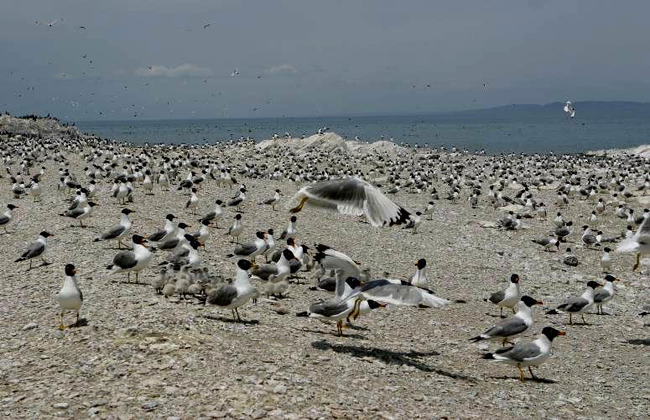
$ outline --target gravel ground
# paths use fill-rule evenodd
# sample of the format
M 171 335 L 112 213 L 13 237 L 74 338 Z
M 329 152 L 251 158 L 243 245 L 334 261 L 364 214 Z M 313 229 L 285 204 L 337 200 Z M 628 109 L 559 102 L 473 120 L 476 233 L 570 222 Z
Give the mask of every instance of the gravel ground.
M 608 316 L 586 315 L 589 325 L 567 325 L 567 315 L 544 315 L 568 296 L 581 295 L 588 280 L 602 278 L 599 262 L 601 251 L 583 249 L 576 231 L 569 244 L 581 262 L 576 268 L 562 264 L 563 253 L 546 253 L 530 239 L 547 235 L 551 220 L 525 219 L 525 229 L 511 233 L 480 226 L 481 221 L 494 222 L 505 213 L 492 208 L 483 198 L 478 209 L 471 209 L 465 199 L 456 204 L 438 200 L 433 220 L 425 220 L 417 235 L 398 228 L 375 229 L 355 219 L 308 208 L 299 214 L 297 242 L 325 243 L 353 257 L 378 276 L 387 271 L 392 277 L 410 278 L 419 257 L 428 260 L 430 286 L 441 297 L 463 301 L 440 310 L 392 307 L 378 310 L 358 320 L 344 337 L 337 337 L 335 324 L 294 316 L 314 301 L 329 297 L 326 292 L 308 290 L 314 281 L 312 273 L 301 273 L 302 284 L 292 284 L 285 300 L 264 298 L 239 310 L 247 323 L 232 323 L 229 311 L 155 294 L 149 283 L 159 275 L 152 267 L 142 272 L 139 284 L 124 284 L 125 275 L 111 276 L 105 268 L 116 252 L 110 243 L 92 243 L 94 236 L 119 223 L 120 206 L 109 196 L 103 183 L 89 228 L 71 227 L 71 220 L 58 216 L 67 206 L 56 190 L 58 164 L 48 161 L 42 203 L 33 203 L 31 197 L 15 200 L 7 183 L 0 191 L 0 202 L 19 205 L 9 234 L 0 234 L 2 285 L 0 292 L 0 416 L 7 418 L 59 417 L 142 418 L 472 418 L 647 418 L 650 411 L 648 326 L 638 314 L 647 299 L 649 263 L 632 274 L 632 256 L 614 254 L 614 274 L 625 280 L 606 309 Z M 483 301 L 492 292 L 505 287 L 512 272 L 519 273 L 523 292 L 545 302 L 534 310 L 535 325 L 523 340 L 534 339 L 545 325 L 561 329 L 568 334 L 555 340 L 552 358 L 535 372 L 540 380 L 520 383 L 516 368 L 487 362 L 480 357 L 485 350 L 467 340 L 499 321 L 497 308 Z M 273 227 L 280 233 L 290 218 L 282 203 L 280 212 L 256 204 L 280 187 L 286 198 L 299 188 L 293 183 L 245 179 L 250 198 L 243 207 L 244 238 L 251 239 L 256 230 Z M 198 229 L 197 218 L 183 209 L 187 197 L 176 191 L 146 196 L 137 188 L 132 217 L 135 232 L 148 234 L 162 227 L 164 215 L 171 212 Z M 79 284 L 84 294 L 82 313 L 87 325 L 59 331 L 56 295 L 63 282 L 63 266 L 70 261 L 77 266 Z M 214 231 L 201 256 L 212 272 L 233 276 L 234 262 L 225 256 L 233 249 L 222 229 Z M 27 271 L 28 264 L 13 262 L 42 229 L 53 233 L 47 258 L 55 264 Z M 235 192 L 208 182 L 200 191 L 201 213 L 209 211 L 215 198 L 228 199 Z M 578 232 L 595 204 L 574 199 L 570 207 L 562 210 L 566 220 L 575 220 Z M 408 209 L 422 209 L 429 200 L 427 195 L 401 192 L 391 198 Z M 608 236 L 618 234 L 625 226 L 611 211 L 596 223 Z M 68 155 L 70 169 L 82 180 L 84 164 L 78 156 Z M 538 200 L 554 203 L 555 191 L 534 191 Z M 235 215 L 229 210 L 223 226 Z M 165 254 L 156 253 L 155 265 Z

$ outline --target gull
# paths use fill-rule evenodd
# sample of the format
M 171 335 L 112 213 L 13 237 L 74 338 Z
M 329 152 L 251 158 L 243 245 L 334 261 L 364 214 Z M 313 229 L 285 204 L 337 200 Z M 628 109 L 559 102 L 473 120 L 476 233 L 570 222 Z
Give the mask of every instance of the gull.
M 584 325 L 587 325 L 586 321 L 583 314 L 594 304 L 594 291 L 596 288 L 601 286 L 598 282 L 592 281 L 587 282 L 587 290 L 579 297 L 575 297 L 571 298 L 564 303 L 558 306 L 556 310 L 552 310 L 546 313 L 549 314 L 555 314 L 559 312 L 568 313 L 570 324 L 573 325 L 572 320 L 572 313 L 581 314 Z
M 122 244 L 122 239 L 126 237 L 129 233 L 131 229 L 132 225 L 129 214 L 136 212 L 129 209 L 123 209 L 121 212 L 121 216 L 120 225 L 111 229 L 104 233 L 100 236 L 94 239 L 94 243 L 95 242 L 110 240 L 118 240 L 118 248 L 121 248 Z
M 295 237 L 297 231 L 296 226 L 297 218 L 296 216 L 292 216 L 289 221 L 288 227 L 282 232 L 279 238 L 280 240 L 290 239 Z
M 262 202 L 262 204 L 269 205 L 271 205 L 273 210 L 275 211 L 275 206 L 278 202 L 280 200 L 281 194 L 279 189 L 276 189 L 273 197 L 266 200 Z
M 154 242 L 164 241 L 168 239 L 175 232 L 175 228 L 173 220 L 176 218 L 173 214 L 166 214 L 166 220 L 164 228 L 161 230 L 156 232 L 148 237 L 148 240 Z
M 252 242 L 236 246 L 233 254 L 228 254 L 227 257 L 231 257 L 236 256 L 249 258 L 253 263 L 256 257 L 261 254 L 265 251 L 267 247 L 266 236 L 266 232 L 258 231 L 256 234 L 256 239 Z
M 237 196 L 227 203 L 229 207 L 235 207 L 239 212 L 239 206 L 243 203 L 246 198 L 246 193 L 245 195 L 246 190 L 244 187 L 240 188 L 238 196 Z
M 428 285 L 428 280 L 426 272 L 426 260 L 423 258 L 416 261 L 415 266 L 417 267 L 416 272 L 411 279 L 410 282 L 411 285 L 422 288 L 426 288 Z
M 214 210 L 210 212 L 205 214 L 200 220 L 201 221 L 207 220 L 208 221 L 214 221 L 216 229 L 217 227 L 218 229 L 218 222 L 223 216 L 223 210 L 221 209 L 221 205 L 223 204 L 221 200 L 216 200 L 215 203 L 215 208 Z
M 211 26 L 211 24 L 209 23 L 204 25 L 203 24 L 203 29 L 205 29 Z
M 240 73 L 237 67 L 231 74 L 231 77 L 234 77 L 239 75 Z
M 574 118 L 576 113 L 575 109 L 570 101 L 566 101 L 565 105 L 564 106 L 564 112 L 570 115 L 571 118 Z
M 616 252 L 623 253 L 636 253 L 635 263 L 632 270 L 635 271 L 639 268 L 641 255 L 645 255 L 650 254 L 650 218 L 646 218 L 633 236 L 625 240 L 617 247 Z
M 58 215 L 71 218 L 78 220 L 80 222 L 80 226 L 83 228 L 85 227 L 83 224 L 83 220 L 90 217 L 92 214 L 92 209 L 96 204 L 93 202 L 88 202 L 82 207 L 75 207 L 74 209 L 65 211 L 65 212 Z
M 531 309 L 533 305 L 541 305 L 544 303 L 526 295 L 519 300 L 517 313 L 512 317 L 504 320 L 497 324 L 478 336 L 471 338 L 470 341 L 475 342 L 486 340 L 501 340 L 504 346 L 511 339 L 525 333 L 533 324 L 532 311 Z
M 346 299 L 355 300 L 355 308 L 350 314 L 350 318 L 355 319 L 359 316 L 359 307 L 363 300 L 373 300 L 385 304 L 393 304 L 399 306 L 414 306 L 440 308 L 452 302 L 438 297 L 426 290 L 407 284 L 398 284 L 388 279 L 378 279 L 356 288 Z
M 614 281 L 620 280 L 612 275 L 608 274 L 604 277 L 605 285 L 601 288 L 596 289 L 594 292 L 594 304 L 596 305 L 598 314 L 604 314 L 602 307 L 603 305 L 613 299 L 615 291 L 614 290 Z
M 241 220 L 242 217 L 241 214 L 236 214 L 234 218 L 234 222 L 232 226 L 231 226 L 226 234 L 231 236 L 235 239 L 235 243 L 238 243 L 238 239 L 241 234 L 243 230 L 243 226 Z
M 515 308 L 520 300 L 521 294 L 519 280 L 520 282 L 519 274 L 512 274 L 510 280 L 510 285 L 506 289 L 493 293 L 486 301 L 488 300 L 500 308 L 500 316 L 503 317 L 503 308 L 510 308 L 515 314 Z
M 413 229 L 412 234 L 416 234 L 417 232 L 418 227 L 422 224 L 421 214 L 418 210 L 415 214 L 411 216 L 410 221 L 402 228 L 405 229 Z
M 581 239 L 586 248 L 590 248 L 598 243 L 596 236 L 593 234 L 589 226 L 585 225 L 586 226 L 583 226 L 584 231 L 581 237 Z
M 603 273 L 606 273 L 610 271 L 612 264 L 612 259 L 610 254 L 611 250 L 608 246 L 603 249 L 603 255 L 600 262 L 601 267 L 603 271 Z
M 152 258 L 152 253 L 147 248 L 145 238 L 139 235 L 133 235 L 132 239 L 133 243 L 133 251 L 120 251 L 113 259 L 113 263 L 107 266 L 106 269 L 113 270 L 112 274 L 127 272 L 127 280 L 130 280 L 130 275 L 132 271 L 135 272 L 136 278 L 136 283 L 138 280 L 140 270 L 141 271 L 148 266 Z
M 231 309 L 233 318 L 241 322 L 241 318 L 238 312 L 238 308 L 242 306 L 259 293 L 257 290 L 250 282 L 249 272 L 253 264 L 246 259 L 242 259 L 237 262 L 235 281 L 230 285 L 223 286 L 207 297 L 206 304 L 211 304 L 228 309 Z
M 185 237 L 186 232 L 184 230 L 190 226 L 182 222 L 181 221 L 175 231 L 175 236 L 170 236 L 167 240 L 163 241 L 158 245 L 158 249 L 169 250 L 174 249 L 178 247 L 187 243 L 187 239 Z
M 320 244 L 315 244 L 316 253 L 313 258 L 325 270 L 330 270 L 343 269 L 343 274 L 341 275 L 345 278 L 351 277 L 356 278 L 360 278 L 361 273 L 359 267 L 360 263 L 355 261 L 345 254 L 335 250 L 326 245 Z
M 377 189 L 367 182 L 357 178 L 347 178 L 339 180 L 322 181 L 302 188 L 294 195 L 293 200 L 299 200 L 299 205 L 289 210 L 293 213 L 300 212 L 306 204 L 327 209 L 336 209 L 341 214 L 357 216 L 364 215 L 373 227 L 389 226 L 407 223 L 410 219 L 410 212 L 395 204 Z
M 262 253 L 265 257 L 266 262 L 268 262 L 268 256 L 272 254 L 276 247 L 276 243 L 273 234 L 274 236 L 274 230 L 270 228 L 267 232 L 267 245 L 266 250 Z
M 7 234 L 10 232 L 7 229 L 8 225 L 10 224 L 13 219 L 13 210 L 19 207 L 12 204 L 8 204 L 7 206 L 7 210 L 0 216 L 0 226 L 2 226 Z
M 201 244 L 204 245 L 207 240 L 209 236 L 209 231 L 210 233 L 209 227 L 211 226 L 211 222 L 208 220 L 203 219 L 205 220 L 201 220 L 201 226 L 198 232 L 191 234 L 192 237 Z
M 528 367 L 530 373 L 533 379 L 535 379 L 531 366 L 538 366 L 542 364 L 550 357 L 552 342 L 556 337 L 566 335 L 563 331 L 557 330 L 551 327 L 545 327 L 537 340 L 527 343 L 518 343 L 514 346 L 500 349 L 493 353 L 488 353 L 482 356 L 483 359 L 489 360 L 493 360 L 497 362 L 514 365 L 519 369 L 521 382 L 525 380 L 524 373 L 521 367 Z
M 337 268 L 335 271 L 336 280 L 334 297 L 330 299 L 311 304 L 306 312 L 298 313 L 297 316 L 315 318 L 322 318 L 337 321 L 337 332 L 339 336 L 343 336 L 344 320 L 349 315 L 356 309 L 356 303 L 346 298 L 352 291 L 352 285 L 356 286 L 360 283 L 357 278 L 350 277 L 345 280 L 342 276 L 343 270 Z M 361 303 L 358 310 L 359 314 L 364 314 L 375 308 L 386 306 L 372 300 L 368 300 Z
M 538 239 L 534 239 L 531 241 L 544 247 L 544 251 L 549 252 L 553 249 L 554 246 L 559 252 L 560 241 L 557 239 L 553 237 L 549 237 L 547 238 Z
M 44 258 L 47 246 L 47 237 L 54 236 L 46 231 L 41 231 L 37 240 L 29 245 L 27 249 L 15 262 L 21 262 L 29 259 L 30 265 L 30 271 L 32 268 L 32 258 L 40 257 L 43 262 L 43 265 L 48 265 L 52 263 L 46 261 Z
M 64 283 L 57 296 L 60 309 L 60 322 L 59 329 L 64 331 L 65 327 L 63 322 L 63 318 L 66 311 L 72 311 L 76 312 L 76 321 L 75 326 L 79 326 L 79 314 L 83 301 L 83 295 L 77 283 L 76 276 L 77 270 L 73 264 L 67 264 L 65 267 L 65 276 Z
M 196 208 L 197 208 L 199 204 L 199 200 L 197 195 L 196 194 L 197 190 L 196 188 L 192 188 L 191 190 L 191 194 L 190 198 L 186 203 L 185 208 L 189 210 L 191 210 L 192 214 L 196 214 Z

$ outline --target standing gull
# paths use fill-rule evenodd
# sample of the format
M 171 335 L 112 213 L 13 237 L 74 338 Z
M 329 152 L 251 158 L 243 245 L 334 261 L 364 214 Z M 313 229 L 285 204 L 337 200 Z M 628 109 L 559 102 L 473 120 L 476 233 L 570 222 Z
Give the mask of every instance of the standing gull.
M 92 214 L 93 207 L 96 205 L 94 202 L 86 202 L 83 207 L 75 207 L 74 209 L 65 211 L 65 212 L 60 214 L 60 216 L 72 218 L 80 222 L 80 227 L 84 228 L 83 221 L 84 219 L 89 218 Z
M 7 206 L 7 210 L 0 216 L 0 226 L 2 226 L 7 234 L 10 232 L 7 229 L 8 225 L 10 224 L 13 219 L 13 210 L 19 207 L 12 204 L 8 204 Z
M 510 280 L 510 285 L 506 289 L 493 293 L 488 300 L 500 307 L 500 316 L 503 317 L 503 308 L 510 308 L 515 314 L 515 308 L 520 300 L 521 295 L 519 282 L 520 280 L 518 274 L 512 274 Z
M 484 340 L 501 340 L 503 345 L 511 339 L 520 335 L 527 331 L 533 324 L 532 312 L 531 308 L 535 305 L 542 305 L 542 302 L 535 299 L 529 296 L 523 296 L 518 304 L 518 312 L 512 317 L 502 321 L 478 336 L 471 338 L 470 341 L 476 342 Z
M 126 237 L 129 233 L 132 227 L 132 223 L 128 215 L 135 212 L 129 209 L 123 209 L 121 212 L 121 216 L 120 225 L 111 229 L 104 233 L 100 236 L 94 239 L 94 243 L 95 242 L 110 240 L 118 240 L 118 248 L 121 248 L 122 244 L 122 239 Z
M 59 329 L 64 331 L 65 327 L 63 321 L 63 317 L 66 311 L 76 311 L 76 321 L 75 326 L 79 326 L 79 314 L 83 301 L 83 295 L 77 283 L 76 276 L 77 270 L 73 264 L 67 264 L 65 267 L 65 277 L 63 286 L 57 296 L 60 309 L 60 322 Z
M 528 367 L 530 373 L 533 379 L 535 378 L 532 371 L 531 367 L 541 365 L 550 357 L 552 341 L 558 336 L 562 336 L 566 334 L 551 327 L 545 327 L 537 340 L 527 343 L 518 343 L 514 346 L 500 349 L 493 353 L 488 353 L 483 355 L 483 359 L 509 364 L 517 366 L 520 373 L 520 380 L 524 381 L 524 373 L 521 367 Z
M 225 308 L 231 309 L 234 320 L 236 316 L 237 321 L 242 321 L 237 308 L 242 306 L 257 294 L 257 290 L 250 282 L 249 271 L 253 265 L 248 260 L 242 259 L 237 262 L 237 270 L 235 280 L 232 284 L 223 286 L 207 297 L 206 304 L 211 304 Z
M 602 309 L 603 305 L 613 299 L 615 291 L 614 288 L 614 281 L 620 280 L 609 274 L 604 277 L 605 285 L 601 288 L 599 288 L 594 291 L 594 303 L 597 308 L 597 313 L 603 315 L 605 314 Z
M 586 326 L 588 324 L 584 318 L 584 313 L 594 304 L 594 290 L 601 286 L 598 282 L 592 281 L 587 282 L 587 288 L 583 294 L 579 297 L 574 297 L 568 300 L 564 303 L 558 306 L 556 310 L 552 310 L 546 313 L 549 314 L 555 314 L 559 312 L 568 313 L 570 324 L 573 325 L 572 320 L 572 313 L 581 314 L 583 322 Z
M 112 271 L 113 274 L 127 272 L 127 280 L 130 280 L 130 276 L 131 272 L 135 272 L 136 278 L 136 283 L 138 280 L 139 272 L 148 266 L 152 258 L 152 254 L 147 248 L 145 244 L 147 241 L 141 235 L 133 235 L 132 239 L 133 243 L 133 251 L 120 251 L 113 259 L 113 263 L 107 266 L 106 268 Z
M 47 237 L 54 236 L 46 231 L 42 231 L 39 235 L 38 239 L 34 242 L 29 245 L 27 249 L 15 262 L 21 262 L 29 259 L 30 265 L 29 269 L 32 270 L 32 258 L 40 257 L 43 262 L 43 265 L 48 265 L 52 263 L 46 261 L 44 258 L 47 246 Z

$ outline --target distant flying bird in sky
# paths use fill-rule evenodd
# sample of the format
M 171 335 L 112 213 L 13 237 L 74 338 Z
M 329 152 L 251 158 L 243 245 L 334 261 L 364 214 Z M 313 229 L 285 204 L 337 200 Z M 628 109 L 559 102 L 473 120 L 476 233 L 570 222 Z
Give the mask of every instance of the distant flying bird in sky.
M 575 109 L 570 101 L 566 101 L 564 108 L 564 112 L 569 114 L 571 118 L 574 118 L 576 113 Z

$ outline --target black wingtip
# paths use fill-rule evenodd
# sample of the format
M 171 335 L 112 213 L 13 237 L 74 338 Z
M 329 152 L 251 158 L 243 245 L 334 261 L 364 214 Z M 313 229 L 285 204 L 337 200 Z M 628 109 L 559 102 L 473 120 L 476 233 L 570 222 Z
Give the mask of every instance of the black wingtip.
M 234 257 L 234 254 L 227 254 L 226 256 L 227 258 L 231 258 Z
M 556 315 L 560 313 L 555 309 L 553 309 L 548 311 L 545 313 L 551 315 Z
M 474 342 L 482 341 L 484 339 L 480 336 L 475 336 L 477 337 L 470 338 L 469 341 Z
M 482 359 L 490 360 L 494 360 L 494 353 L 487 353 L 482 355 Z
M 303 312 L 296 313 L 296 316 L 299 317 L 308 317 L 308 312 L 305 311 Z
M 399 225 L 409 222 L 411 220 L 410 218 L 411 214 L 405 209 L 401 207 L 399 207 L 397 218 L 395 220 L 391 219 L 388 226 Z
M 102 239 L 99 238 L 96 238 L 92 241 L 94 242 L 98 242 Z

